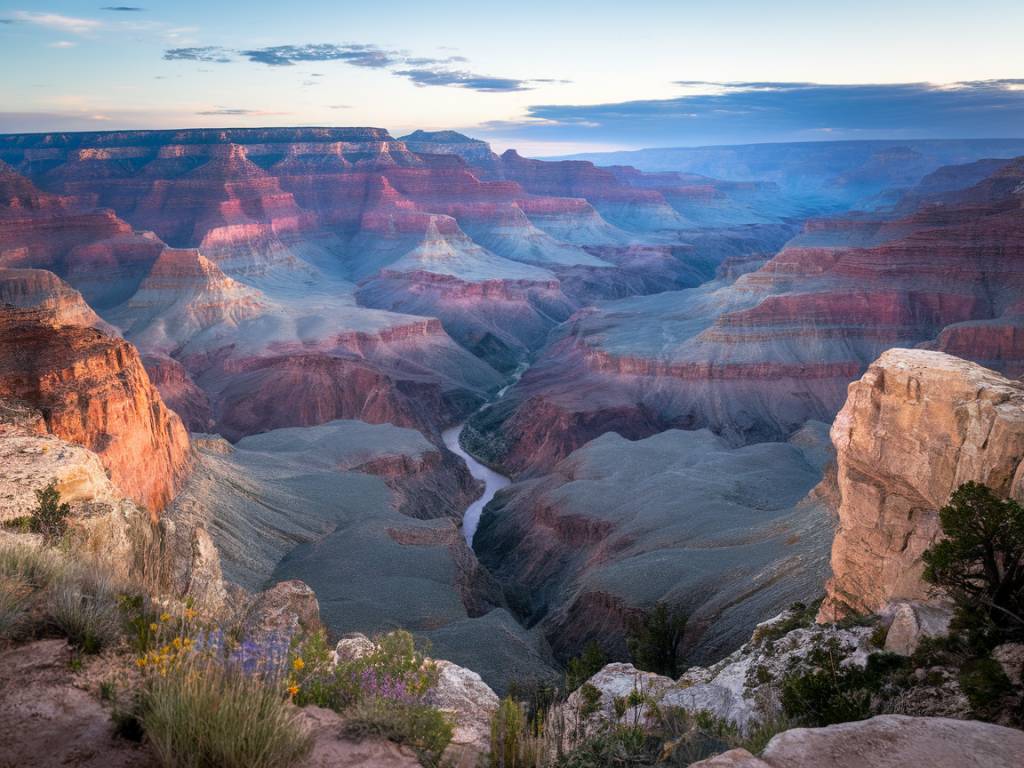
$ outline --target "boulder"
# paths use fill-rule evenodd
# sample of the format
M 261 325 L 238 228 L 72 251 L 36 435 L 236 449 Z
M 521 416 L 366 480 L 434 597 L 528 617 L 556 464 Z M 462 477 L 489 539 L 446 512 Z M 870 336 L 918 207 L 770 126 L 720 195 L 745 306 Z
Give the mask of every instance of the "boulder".
M 891 615 L 892 619 L 887 631 L 884 650 L 906 656 L 910 656 L 915 652 L 922 639 L 947 635 L 952 617 L 952 607 L 947 605 L 930 605 L 912 602 L 901 602 L 893 605 L 890 610 L 883 612 Z
M 246 627 L 252 634 L 259 635 L 275 634 L 293 636 L 301 630 L 310 631 L 320 628 L 319 604 L 315 592 L 303 582 L 298 580 L 288 580 L 276 584 L 256 596 L 246 621 Z
M 993 649 L 991 656 L 999 663 L 1007 677 L 1013 685 L 1018 686 L 1024 685 L 1024 643 L 1005 643 Z
M 773 737 L 760 757 L 771 768 L 904 768 L 908 766 L 927 766 L 931 768 L 964 768 L 971 766 L 990 768 L 1019 768 L 1024 754 L 1024 732 L 987 723 L 939 718 L 919 718 L 896 715 L 882 715 L 867 720 L 811 729 L 803 728 L 789 730 Z

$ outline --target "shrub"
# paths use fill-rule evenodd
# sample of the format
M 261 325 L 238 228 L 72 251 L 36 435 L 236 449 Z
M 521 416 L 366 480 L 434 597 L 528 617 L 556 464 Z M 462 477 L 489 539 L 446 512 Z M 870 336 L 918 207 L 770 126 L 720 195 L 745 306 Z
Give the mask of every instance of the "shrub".
M 160 762 L 168 768 L 286 768 L 298 762 L 308 751 L 311 741 L 301 722 L 299 712 L 284 699 L 278 689 L 238 669 L 207 660 L 197 659 L 174 668 L 165 674 L 150 676 L 139 702 L 139 721 Z
M 752 635 L 751 642 L 756 645 L 765 645 L 781 638 L 793 630 L 810 626 L 814 624 L 815 616 L 822 600 L 817 600 L 809 606 L 801 602 L 791 604 L 785 617 L 773 623 L 757 627 Z
M 60 495 L 54 479 L 44 488 L 36 491 L 38 505 L 31 515 L 31 530 L 42 535 L 44 543 L 52 544 L 62 539 L 67 530 L 67 519 L 71 512 L 69 504 L 60 502 Z
M 47 614 L 50 622 L 73 646 L 86 653 L 97 653 L 117 639 L 121 628 L 121 619 L 116 596 L 106 582 L 91 580 L 80 575 L 76 578 L 68 576 L 52 586 L 47 599 Z
M 873 698 L 888 688 L 902 685 L 911 665 L 908 660 L 894 654 L 882 653 L 871 654 L 864 669 L 852 665 L 840 666 L 841 657 L 836 641 L 832 640 L 824 646 L 815 647 L 807 656 L 809 668 L 786 676 L 782 682 L 780 698 L 785 715 L 802 725 L 816 727 L 864 719 L 872 715 Z
M 23 629 L 26 622 L 28 604 L 31 592 L 31 588 L 23 582 L 12 578 L 2 577 L 0 581 L 0 644 L 15 640 Z
M 982 608 L 995 627 L 1007 634 L 1024 636 L 1024 507 L 1011 499 L 1000 499 L 985 485 L 969 482 L 960 486 L 952 495 L 948 504 L 938 512 L 944 537 L 923 553 L 925 580 L 947 591 L 953 598 L 962 612 L 975 613 Z
M 443 754 L 452 738 L 452 725 L 444 713 L 428 705 L 417 702 L 398 701 L 381 697 L 368 697 L 346 711 L 345 733 L 354 738 L 377 736 L 408 746 L 415 750 L 423 764 L 429 766 L 439 765 Z
M 607 658 L 596 641 L 590 641 L 585 647 L 581 655 L 570 660 L 568 664 L 565 680 L 565 686 L 567 693 L 575 690 L 597 673 L 607 664 Z
M 536 759 L 527 726 L 526 718 L 521 704 L 510 697 L 505 697 L 492 718 L 490 736 L 490 746 L 489 765 L 493 768 L 525 768 L 534 764 Z
M 679 647 L 683 639 L 688 617 L 684 614 L 670 610 L 666 604 L 658 602 L 653 610 L 632 622 L 627 638 L 627 644 L 635 665 L 640 669 L 674 678 L 679 675 Z
M 8 578 L 21 582 L 34 589 L 44 589 L 68 571 L 68 565 L 57 553 L 28 544 L 0 544 L 0 578 Z
M 1012 685 L 998 662 L 990 657 L 970 660 L 961 669 L 959 675 L 960 686 L 967 697 L 976 716 L 982 719 L 990 719 L 997 715 L 1003 707 L 1003 699 L 1013 691 Z

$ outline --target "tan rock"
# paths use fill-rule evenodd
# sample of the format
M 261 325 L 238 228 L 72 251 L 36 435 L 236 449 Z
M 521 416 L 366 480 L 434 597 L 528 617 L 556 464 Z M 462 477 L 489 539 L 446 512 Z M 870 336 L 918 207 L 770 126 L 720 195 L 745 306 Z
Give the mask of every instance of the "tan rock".
M 459 750 L 466 748 L 479 754 L 485 753 L 489 748 L 491 719 L 499 704 L 499 698 L 477 673 L 445 660 L 437 660 L 436 664 L 439 672 L 439 680 L 431 695 L 432 704 L 450 715 L 454 724 L 452 746 Z
M 987 723 L 943 718 L 884 715 L 865 720 L 820 728 L 799 728 L 785 731 L 773 737 L 758 759 L 742 748 L 693 764 L 690 768 L 907 768 L 911 766 L 926 766 L 930 768 L 1020 768 L 1024 747 L 1024 732 Z
M 992 657 L 999 663 L 1007 677 L 1013 685 L 1018 686 L 1024 685 L 1024 643 L 1006 643 L 995 648 L 991 653 Z
M 875 361 L 861 379 L 849 385 L 847 401 L 830 430 L 835 447 L 840 496 L 839 527 L 832 549 L 832 575 L 818 620 L 832 620 L 851 611 L 871 613 L 897 600 L 926 600 L 932 595 L 921 579 L 921 554 L 940 534 L 937 512 L 960 484 L 973 480 L 990 486 L 998 493 L 1019 498 L 1024 494 L 1024 385 L 975 364 L 945 354 L 924 350 L 890 349 Z
M 315 592 L 301 580 L 289 580 L 278 583 L 258 594 L 251 608 L 246 623 L 249 631 L 258 634 L 277 634 L 294 635 L 301 630 L 310 631 L 320 627 L 319 605 Z
M 947 605 L 935 606 L 909 602 L 901 602 L 891 607 L 892 620 L 886 634 L 884 650 L 906 656 L 913 654 L 923 639 L 932 637 L 945 636 L 948 632 L 953 613 L 952 607 Z
M 939 718 L 918 718 L 886 714 L 863 721 L 810 729 L 793 729 L 773 737 L 760 758 L 773 768 L 905 768 L 909 766 L 927 766 L 931 768 L 1020 768 L 1024 747 L 1024 732 L 987 723 Z

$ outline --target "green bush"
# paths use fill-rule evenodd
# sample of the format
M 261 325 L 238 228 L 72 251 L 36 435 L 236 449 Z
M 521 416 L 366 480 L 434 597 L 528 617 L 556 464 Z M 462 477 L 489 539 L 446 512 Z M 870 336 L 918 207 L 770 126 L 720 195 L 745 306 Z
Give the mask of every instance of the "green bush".
M 254 677 L 215 663 L 194 662 L 176 667 L 164 676 L 154 676 L 148 681 L 140 699 L 138 719 L 161 764 L 168 768 L 285 768 L 298 762 L 308 751 L 312 741 L 301 723 L 299 711 L 283 699 L 279 691 Z
M 416 751 L 422 763 L 427 766 L 439 766 L 443 754 L 451 740 L 453 731 L 451 723 L 443 712 L 423 703 L 397 701 L 376 697 L 365 699 L 346 711 L 345 734 L 353 738 L 363 738 L 369 736 L 378 736 L 408 746 Z
M 910 661 L 895 654 L 877 653 L 870 655 L 864 669 L 853 665 L 841 666 L 842 657 L 837 641 L 833 640 L 823 646 L 812 649 L 807 656 L 808 668 L 788 674 L 782 681 L 780 699 L 785 715 L 804 726 L 817 727 L 869 718 L 873 713 L 872 706 L 874 697 L 891 689 L 905 685 L 911 666 Z
M 521 755 L 526 727 L 526 721 L 521 704 L 507 696 L 501 703 L 492 718 L 490 733 L 490 748 L 489 763 L 492 768 L 521 768 L 526 764 Z
M 635 666 L 640 669 L 674 678 L 679 674 L 679 651 L 684 635 L 688 618 L 685 614 L 672 610 L 664 603 L 658 602 L 652 610 L 632 622 L 627 638 L 627 644 Z
M 989 487 L 969 481 L 960 486 L 952 495 L 948 504 L 938 512 L 944 538 L 923 553 L 924 579 L 949 593 L 963 613 L 974 614 L 969 624 L 979 624 L 977 613 L 984 612 L 994 628 L 1009 638 L 1024 637 L 1024 507 L 1011 499 L 1000 499 Z
M 67 530 L 67 519 L 71 512 L 69 504 L 60 502 L 60 495 L 54 479 L 44 488 L 36 491 L 37 505 L 31 516 L 31 531 L 41 534 L 44 542 L 48 544 L 53 544 L 62 539 Z
M 47 613 L 50 623 L 74 646 L 85 653 L 97 653 L 114 642 L 120 634 L 122 623 L 116 595 L 106 582 L 85 578 L 82 573 L 75 577 L 66 577 L 52 586 L 47 598 Z
M 565 678 L 565 686 L 567 693 L 575 690 L 597 673 L 607 664 L 607 658 L 596 641 L 590 641 L 585 647 L 583 653 L 569 661 Z
M 976 716 L 982 719 L 991 719 L 1002 710 L 1005 697 L 1013 692 L 1012 684 L 997 661 L 991 658 L 981 658 L 972 660 L 963 665 L 959 673 L 959 685 L 967 697 Z

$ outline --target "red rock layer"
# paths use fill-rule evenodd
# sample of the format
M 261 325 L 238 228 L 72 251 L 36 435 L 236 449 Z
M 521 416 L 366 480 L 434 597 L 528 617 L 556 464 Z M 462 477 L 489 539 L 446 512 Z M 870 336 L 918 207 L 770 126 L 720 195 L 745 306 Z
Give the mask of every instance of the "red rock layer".
M 179 418 L 168 410 L 146 374 L 135 348 L 125 341 L 88 328 L 53 325 L 44 311 L 0 308 L 0 396 L 26 401 L 44 414 L 48 430 L 63 439 L 81 444 L 97 454 L 122 492 L 148 509 L 155 519 L 173 497 L 188 473 L 190 462 L 189 438 Z

